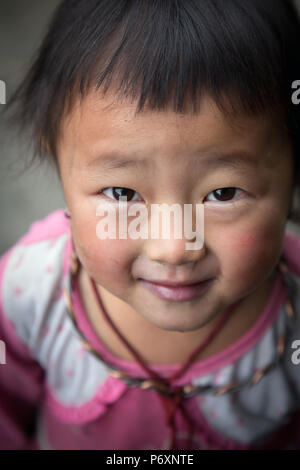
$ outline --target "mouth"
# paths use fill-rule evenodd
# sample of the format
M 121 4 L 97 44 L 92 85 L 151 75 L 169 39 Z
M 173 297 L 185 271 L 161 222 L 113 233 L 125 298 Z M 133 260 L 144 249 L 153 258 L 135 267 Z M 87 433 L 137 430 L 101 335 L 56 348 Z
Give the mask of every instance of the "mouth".
M 177 302 L 191 300 L 198 297 L 206 291 L 213 283 L 217 279 L 211 278 L 204 281 L 197 282 L 186 284 L 188 283 L 180 283 L 149 281 L 141 278 L 137 280 L 139 280 L 144 287 L 158 297 L 164 300 L 175 301 Z

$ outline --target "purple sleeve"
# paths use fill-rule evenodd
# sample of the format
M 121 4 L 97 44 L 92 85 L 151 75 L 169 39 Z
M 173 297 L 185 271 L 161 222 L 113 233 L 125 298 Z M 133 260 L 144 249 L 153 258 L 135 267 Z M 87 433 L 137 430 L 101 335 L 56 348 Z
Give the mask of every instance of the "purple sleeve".
M 29 348 L 23 343 L 16 333 L 14 324 L 6 315 L 3 307 L 2 288 L 6 265 L 13 248 L 0 257 L 0 369 L 0 450 L 15 450 L 36 449 L 35 436 L 36 415 L 42 399 L 44 378 L 44 371 L 41 367 L 31 356 Z

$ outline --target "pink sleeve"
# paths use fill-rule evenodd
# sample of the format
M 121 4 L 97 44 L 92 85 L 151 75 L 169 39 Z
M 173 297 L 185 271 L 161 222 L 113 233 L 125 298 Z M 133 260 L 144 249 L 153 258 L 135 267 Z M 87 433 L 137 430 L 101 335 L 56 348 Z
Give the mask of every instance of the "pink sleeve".
M 6 264 L 14 247 L 0 257 L 0 365 L 0 449 L 5 450 L 36 449 L 34 433 L 35 433 L 36 413 L 41 402 L 43 390 L 43 384 L 44 372 L 40 365 L 31 357 L 30 351 L 18 336 L 15 330 L 15 326 L 12 322 L 6 315 L 3 307 L 2 288 Z

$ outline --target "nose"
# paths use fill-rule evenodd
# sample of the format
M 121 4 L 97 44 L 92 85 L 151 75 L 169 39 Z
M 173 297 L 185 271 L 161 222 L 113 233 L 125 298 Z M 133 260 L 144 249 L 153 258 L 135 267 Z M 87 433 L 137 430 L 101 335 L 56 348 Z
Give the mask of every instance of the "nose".
M 146 252 L 147 256 L 150 260 L 158 262 L 162 264 L 175 265 L 181 265 L 189 263 L 195 263 L 200 260 L 205 256 L 205 244 L 203 243 L 202 247 L 190 250 L 186 249 L 186 243 L 194 243 L 194 240 L 189 240 L 184 238 L 182 239 L 156 239 L 148 240 L 146 246 Z M 196 248 L 196 242 L 195 245 Z
M 162 220 L 151 210 L 150 223 L 150 235 L 145 244 L 146 255 L 150 260 L 169 265 L 180 265 L 197 262 L 205 256 L 204 231 L 204 214 L 202 205 L 196 207 L 196 230 L 194 230 L 193 223 L 192 205 L 184 206 L 184 211 L 181 206 L 172 207 L 172 210 L 176 209 L 171 217 L 171 212 L 170 205 L 163 205 L 162 210 Z

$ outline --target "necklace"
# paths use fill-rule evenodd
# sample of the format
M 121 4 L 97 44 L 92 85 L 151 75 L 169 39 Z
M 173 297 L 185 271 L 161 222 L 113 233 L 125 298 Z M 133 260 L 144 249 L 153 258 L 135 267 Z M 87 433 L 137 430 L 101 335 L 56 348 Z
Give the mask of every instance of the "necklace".
M 236 392 L 244 388 L 258 383 L 262 377 L 277 366 L 284 354 L 286 342 L 286 334 L 279 337 L 276 350 L 276 356 L 274 360 L 266 366 L 256 371 L 251 377 L 240 382 L 233 382 L 223 386 L 205 385 L 197 386 L 189 384 L 180 387 L 171 385 L 173 381 L 183 375 L 199 353 L 215 336 L 220 330 L 229 317 L 231 312 L 238 302 L 232 305 L 225 311 L 220 319 L 205 339 L 193 352 L 181 367 L 170 378 L 164 378 L 160 376 L 150 368 L 144 360 L 122 334 L 120 333 L 105 309 L 93 279 L 89 277 L 91 285 L 106 320 L 119 338 L 131 353 L 134 358 L 146 372 L 149 378 L 145 379 L 128 375 L 107 362 L 95 348 L 94 349 L 78 327 L 76 318 L 74 312 L 72 300 L 72 295 L 74 280 L 78 274 L 81 264 L 74 250 L 74 244 L 71 256 L 71 265 L 69 274 L 70 284 L 70 290 L 64 289 L 64 295 L 68 313 L 84 347 L 105 364 L 110 375 L 125 382 L 129 387 L 138 387 L 144 390 L 150 389 L 156 391 L 160 399 L 165 412 L 166 422 L 172 432 L 171 449 L 176 449 L 176 438 L 175 413 L 176 409 L 180 410 L 185 421 L 189 428 L 190 447 L 192 443 L 194 423 L 186 413 L 183 404 L 183 399 L 192 397 L 196 395 L 211 393 L 215 395 L 220 395 L 231 392 Z M 288 291 L 288 279 L 290 272 L 283 254 L 282 255 L 277 267 L 281 273 L 283 280 Z M 290 326 L 291 326 L 295 318 L 293 306 L 289 298 L 286 298 L 284 305 L 284 311 Z

